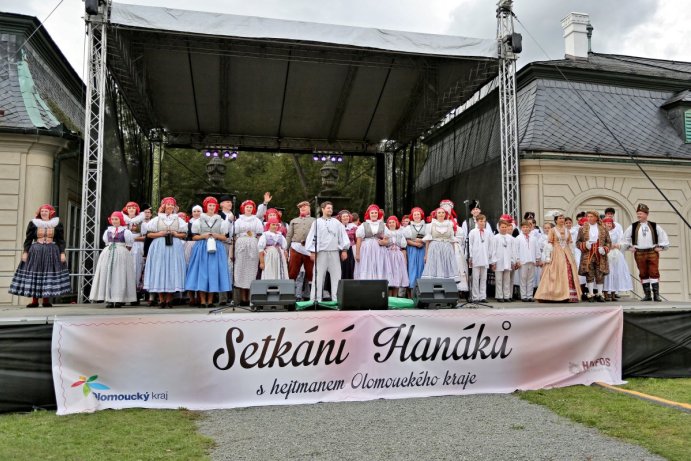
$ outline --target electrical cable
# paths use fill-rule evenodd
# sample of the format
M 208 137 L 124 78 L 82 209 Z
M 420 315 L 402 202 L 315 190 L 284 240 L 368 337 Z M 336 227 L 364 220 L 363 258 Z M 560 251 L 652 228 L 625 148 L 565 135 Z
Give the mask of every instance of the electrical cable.
M 21 45 L 17 50 L 16 54 L 15 55 L 19 53 L 22 49 L 38 31 L 40 29 L 44 26 L 44 24 L 61 4 L 62 4 L 64 0 L 60 0 L 58 3 L 44 19 Z
M 675 206 L 655 182 L 642 167 L 634 155 L 624 145 L 600 116 L 599 114 L 584 97 L 574 86 L 571 81 L 567 78 L 555 61 L 553 65 L 570 88 L 581 100 L 595 116 L 605 129 L 619 146 L 628 156 L 669 205 L 675 213 L 690 230 L 691 225 L 688 221 Z M 513 12 L 512 15 L 516 20 L 535 43 L 549 61 L 553 61 L 545 50 L 522 22 L 518 18 Z

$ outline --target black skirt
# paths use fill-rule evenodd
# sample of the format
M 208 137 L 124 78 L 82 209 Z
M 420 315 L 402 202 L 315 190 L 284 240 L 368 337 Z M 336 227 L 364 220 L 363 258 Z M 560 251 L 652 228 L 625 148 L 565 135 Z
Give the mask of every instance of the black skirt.
M 27 297 L 44 298 L 53 297 L 69 293 L 71 289 L 68 269 L 65 264 L 60 261 L 60 252 L 58 246 L 54 243 L 45 244 L 33 243 L 29 249 L 27 262 L 20 262 L 12 280 L 9 291 L 12 294 Z

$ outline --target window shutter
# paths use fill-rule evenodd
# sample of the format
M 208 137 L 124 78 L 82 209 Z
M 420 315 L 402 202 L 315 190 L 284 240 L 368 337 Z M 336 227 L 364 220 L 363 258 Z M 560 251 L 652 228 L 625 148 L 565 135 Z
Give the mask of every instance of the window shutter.
M 687 143 L 691 143 L 691 110 L 686 110 L 684 114 L 684 124 L 685 142 Z

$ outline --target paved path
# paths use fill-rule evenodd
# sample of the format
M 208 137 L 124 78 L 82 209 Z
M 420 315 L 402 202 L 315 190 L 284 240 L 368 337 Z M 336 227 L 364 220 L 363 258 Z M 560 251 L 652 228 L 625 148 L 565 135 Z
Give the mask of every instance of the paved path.
M 560 417 L 543 407 L 523 401 L 514 395 L 470 395 L 411 399 L 305 405 L 260 407 L 204 412 L 199 424 L 201 432 L 213 438 L 218 443 L 211 455 L 213 461 L 233 460 L 308 459 L 331 460 L 549 460 L 663 460 L 640 447 L 603 436 L 598 432 Z

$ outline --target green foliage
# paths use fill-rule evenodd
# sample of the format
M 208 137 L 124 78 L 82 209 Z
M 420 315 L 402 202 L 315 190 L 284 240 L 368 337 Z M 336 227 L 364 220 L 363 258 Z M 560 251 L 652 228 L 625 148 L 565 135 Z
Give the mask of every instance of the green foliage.
M 519 392 L 519 396 L 524 400 L 543 405 L 560 415 L 594 428 L 607 435 L 640 445 L 670 460 L 687 460 L 691 451 L 691 415 L 682 411 L 661 406 L 626 395 L 612 392 L 598 387 L 572 386 L 564 388 L 523 392 Z M 688 381 L 668 379 L 664 385 L 669 389 L 688 387 Z M 666 394 L 674 395 L 679 392 L 667 390 Z
M 213 444 L 212 440 L 198 434 L 195 421 L 199 414 L 184 410 L 166 410 L 134 409 L 130 410 L 109 410 L 88 414 L 58 416 L 51 412 L 40 411 L 28 414 L 9 414 L 0 416 L 0 459 L 17 461 L 28 460 L 157 460 L 199 460 L 208 459 L 207 451 Z
M 324 163 L 311 161 L 311 155 L 302 155 L 240 152 L 237 160 L 225 162 L 227 167 L 225 180 L 226 190 L 236 195 L 239 201 L 251 199 L 259 204 L 263 199 L 264 192 L 270 191 L 273 195 L 272 206 L 286 208 L 286 218 L 292 218 L 297 214 L 296 203 L 305 200 L 310 200 L 319 193 L 321 186 L 320 169 Z M 213 191 L 206 175 L 207 159 L 194 150 L 178 149 L 167 149 L 163 158 L 161 170 L 161 197 L 172 195 L 176 198 L 182 209 L 188 211 L 194 204 L 201 203 L 203 193 Z M 343 196 L 348 196 L 350 200 L 338 205 L 361 213 L 374 198 L 375 164 L 373 157 L 346 157 L 343 163 L 338 165 L 339 171 L 338 189 Z M 301 183 L 299 169 L 303 173 L 306 185 Z

